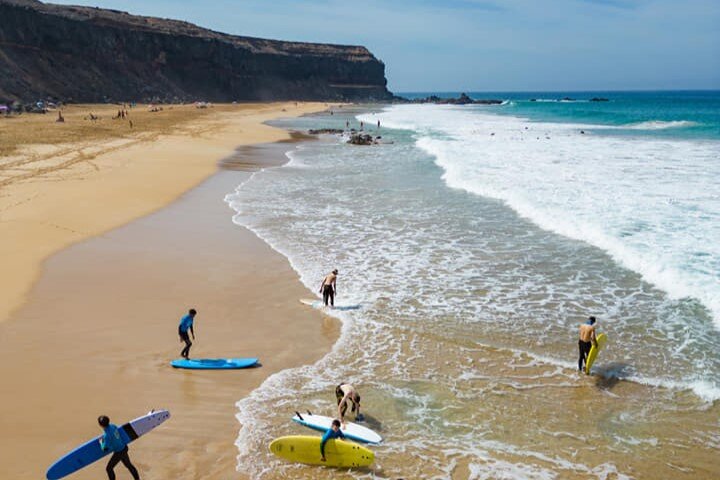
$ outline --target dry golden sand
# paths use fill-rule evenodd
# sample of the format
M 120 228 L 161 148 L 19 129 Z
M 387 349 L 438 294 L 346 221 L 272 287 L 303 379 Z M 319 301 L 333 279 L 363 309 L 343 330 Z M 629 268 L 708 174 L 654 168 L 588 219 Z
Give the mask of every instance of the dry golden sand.
M 237 423 L 234 403 L 255 388 L 272 372 L 314 361 L 327 352 L 339 333 L 337 323 L 299 305 L 297 299 L 308 295 L 285 259 L 246 230 L 231 223 L 232 212 L 221 199 L 249 174 L 241 171 L 220 171 L 186 194 L 182 193 L 217 171 L 217 162 L 230 155 L 245 166 L 250 162 L 233 150 L 236 145 L 287 138 L 288 133 L 259 124 L 267 119 L 321 109 L 325 105 L 285 105 L 230 106 L 179 126 L 180 130 L 151 139 L 129 138 L 89 142 L 80 148 L 93 150 L 92 158 L 1 187 L 1 243 L 6 274 L 0 284 L 5 321 L 0 323 L 0 431 L 0 462 L 3 479 L 43 479 L 45 470 L 60 455 L 100 432 L 95 417 L 105 413 L 118 423 L 157 408 L 169 408 L 173 417 L 156 431 L 131 446 L 131 455 L 145 480 L 243 478 L 235 469 Z M 168 363 L 182 348 L 176 333 L 178 318 L 191 306 L 199 310 L 193 356 L 259 356 L 262 367 L 230 372 L 192 372 L 171 369 Z M 78 480 L 104 478 L 104 462 L 99 462 L 72 476 Z M 118 478 L 129 478 L 128 472 L 118 465 Z
M 289 103 L 227 105 L 204 109 L 187 106 L 166 107 L 162 112 L 149 113 L 146 106 L 137 106 L 130 114 L 136 125 L 131 131 L 110 118 L 117 106 L 75 106 L 64 112 L 66 123 L 56 124 L 54 115 L 26 114 L 14 119 L 0 119 L 0 143 L 17 146 L 11 156 L 0 157 L 0 250 L 3 254 L 5 275 L 0 279 L 0 322 L 24 301 L 26 293 L 39 274 L 39 265 L 48 256 L 73 243 L 109 230 L 166 205 L 216 171 L 218 161 L 233 152 L 237 145 L 277 141 L 288 137 L 288 133 L 261 123 L 273 118 L 303 114 L 326 108 L 325 104 L 299 104 Z M 94 126 L 82 117 L 92 110 L 102 118 Z M 48 139 L 69 140 L 66 144 L 45 144 Z M 31 143 L 18 146 L 19 139 Z

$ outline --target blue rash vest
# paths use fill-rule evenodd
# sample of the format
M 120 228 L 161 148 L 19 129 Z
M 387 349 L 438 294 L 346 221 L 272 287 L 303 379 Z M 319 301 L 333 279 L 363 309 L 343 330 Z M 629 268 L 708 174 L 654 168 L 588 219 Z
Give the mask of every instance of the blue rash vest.
M 113 424 L 109 424 L 100 440 L 101 449 L 104 451 L 108 451 L 117 452 L 121 451 L 126 447 L 126 443 L 123 440 L 120 434 L 119 430 L 117 426 Z
M 179 328 L 181 332 L 187 332 L 193 324 L 193 318 L 190 314 L 186 314 L 186 315 L 182 317 L 180 321 Z
M 324 456 L 325 445 L 329 439 L 335 439 L 340 438 L 344 440 L 345 436 L 339 428 L 337 432 L 330 428 L 325 432 L 322 438 L 320 446 L 321 455 Z

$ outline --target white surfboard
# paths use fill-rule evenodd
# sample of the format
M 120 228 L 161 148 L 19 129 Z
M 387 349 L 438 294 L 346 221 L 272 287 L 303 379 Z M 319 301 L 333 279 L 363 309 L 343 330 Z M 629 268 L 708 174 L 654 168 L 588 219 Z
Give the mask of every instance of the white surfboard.
M 102 450 L 100 444 L 100 435 L 81 445 L 57 460 L 47 471 L 46 476 L 47 480 L 58 480 L 99 460 L 112 452 Z M 171 416 L 167 410 L 159 410 L 150 412 L 119 427 L 118 431 L 126 444 L 149 432 L 164 422 Z
M 345 428 L 340 428 L 344 435 L 349 439 L 366 443 L 377 444 L 382 443 L 382 437 L 371 429 L 351 422 L 346 422 Z M 297 412 L 291 419 L 300 424 L 315 430 L 323 432 L 327 431 L 332 425 L 333 418 L 320 415 L 316 415 L 309 412 L 302 414 Z
M 336 303 L 334 307 L 325 307 L 322 300 L 316 299 L 300 299 L 301 303 L 312 307 L 318 309 L 322 309 L 326 308 L 331 309 L 342 311 L 356 310 L 361 308 L 361 304 L 354 304 Z

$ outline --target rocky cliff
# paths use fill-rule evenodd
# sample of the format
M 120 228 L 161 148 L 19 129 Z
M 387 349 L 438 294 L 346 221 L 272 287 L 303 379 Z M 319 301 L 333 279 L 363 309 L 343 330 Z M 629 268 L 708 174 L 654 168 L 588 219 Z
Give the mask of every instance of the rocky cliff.
M 32 0 L 0 0 L 0 100 L 31 100 L 51 97 L 74 102 L 203 100 L 214 101 L 290 100 L 387 100 L 393 97 L 386 87 L 383 64 L 364 47 L 279 41 L 229 35 L 209 30 L 182 21 L 136 16 L 115 10 L 47 4 Z

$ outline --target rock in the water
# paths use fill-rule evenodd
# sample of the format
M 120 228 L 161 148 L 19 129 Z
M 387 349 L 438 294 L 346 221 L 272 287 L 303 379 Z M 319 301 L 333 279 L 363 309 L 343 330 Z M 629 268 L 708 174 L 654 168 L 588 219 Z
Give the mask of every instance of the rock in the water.
M 319 129 L 310 129 L 308 130 L 308 134 L 316 135 L 323 134 L 342 134 L 343 130 L 342 129 L 332 128 L 323 128 Z
M 371 145 L 375 143 L 374 139 L 373 139 L 372 135 L 364 133 L 356 133 L 351 135 L 351 136 L 347 143 L 355 145 Z
M 408 100 L 397 97 L 395 100 L 396 103 L 428 103 L 439 104 L 462 105 L 473 104 L 496 105 L 502 104 L 504 100 L 494 99 L 480 99 L 476 100 L 471 98 L 466 93 L 462 93 L 458 98 L 443 98 L 433 95 L 424 98 Z
M 592 102 L 608 102 L 609 100 L 609 99 L 601 97 L 594 97 L 589 100 Z

